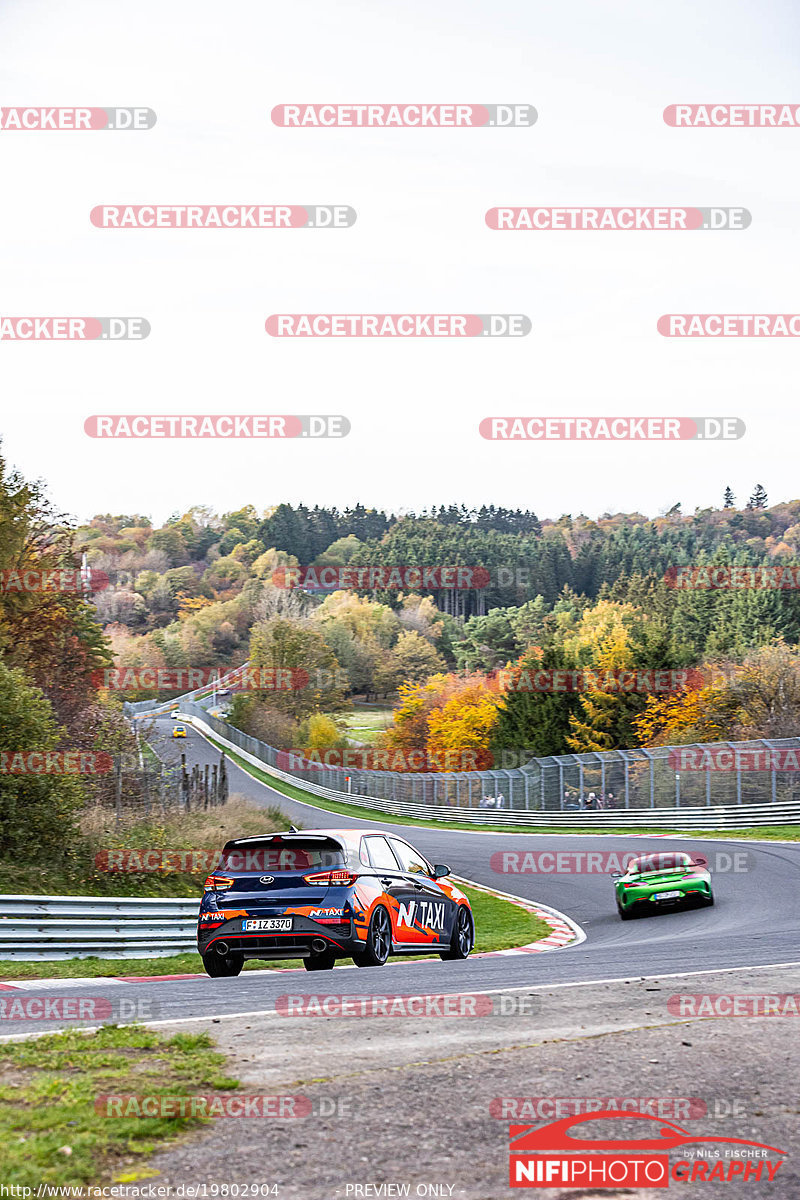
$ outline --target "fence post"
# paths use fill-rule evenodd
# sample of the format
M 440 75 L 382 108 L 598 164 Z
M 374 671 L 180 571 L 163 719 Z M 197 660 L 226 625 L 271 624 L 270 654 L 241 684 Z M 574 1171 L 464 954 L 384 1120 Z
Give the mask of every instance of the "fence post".
M 121 817 L 121 801 L 122 783 L 121 758 L 116 755 L 115 762 L 115 818 L 117 831 L 120 827 Z
M 221 804 L 226 804 L 228 799 L 229 792 L 229 788 L 227 770 L 227 765 L 224 750 L 221 755 L 220 768 L 220 784 Z

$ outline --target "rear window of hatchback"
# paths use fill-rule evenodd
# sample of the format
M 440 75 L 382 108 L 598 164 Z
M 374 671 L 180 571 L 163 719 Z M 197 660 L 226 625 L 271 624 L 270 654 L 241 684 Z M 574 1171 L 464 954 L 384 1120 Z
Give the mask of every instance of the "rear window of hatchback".
M 247 843 L 230 847 L 224 850 L 218 870 L 239 873 L 265 872 L 274 874 L 339 868 L 347 866 L 346 850 L 340 844 L 332 839 L 308 839 L 288 837 Z

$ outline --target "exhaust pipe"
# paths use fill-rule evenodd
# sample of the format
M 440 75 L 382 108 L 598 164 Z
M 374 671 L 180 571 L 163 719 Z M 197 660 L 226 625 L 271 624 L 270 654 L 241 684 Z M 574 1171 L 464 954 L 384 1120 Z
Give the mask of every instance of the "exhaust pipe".
M 216 949 L 217 953 L 223 956 L 227 955 L 229 951 L 229 945 L 223 941 L 216 944 Z
M 319 938 L 313 939 L 311 944 L 312 950 L 319 953 L 325 951 L 327 948 L 327 943 L 323 939 Z

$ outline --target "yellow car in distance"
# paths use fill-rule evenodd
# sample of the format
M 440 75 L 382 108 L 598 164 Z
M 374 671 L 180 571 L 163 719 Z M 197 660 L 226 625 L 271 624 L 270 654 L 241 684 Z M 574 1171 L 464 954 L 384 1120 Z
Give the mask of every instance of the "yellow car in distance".
M 172 730 L 172 738 L 186 737 L 186 729 L 184 725 L 175 725 Z

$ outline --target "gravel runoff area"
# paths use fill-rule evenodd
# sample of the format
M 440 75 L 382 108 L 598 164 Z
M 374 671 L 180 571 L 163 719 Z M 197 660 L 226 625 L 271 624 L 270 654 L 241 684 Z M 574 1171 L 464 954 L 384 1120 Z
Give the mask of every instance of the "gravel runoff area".
M 668 1006 L 669 997 L 689 993 L 769 995 L 800 993 L 800 967 L 747 970 L 500 993 L 494 997 L 492 1016 L 247 1016 L 187 1023 L 186 1030 L 208 1029 L 228 1057 L 230 1073 L 241 1080 L 242 1091 L 302 1095 L 311 1100 L 311 1115 L 295 1120 L 225 1118 L 151 1159 L 158 1184 L 277 1184 L 279 1200 L 362 1200 L 405 1195 L 480 1200 L 525 1194 L 508 1186 L 508 1122 L 541 1124 L 554 1114 L 498 1116 L 500 1097 L 591 1098 L 698 1098 L 708 1106 L 702 1120 L 680 1108 L 662 1114 L 694 1134 L 750 1139 L 788 1151 L 774 1182 L 670 1183 L 681 1197 L 772 1197 L 777 1200 L 800 1196 L 800 1147 L 797 1080 L 800 1075 L 800 1016 L 675 1016 Z M 630 1196 L 650 1200 L 666 1195 L 662 1189 L 607 1190 L 539 1188 L 532 1193 L 545 1199 Z M 307 978 L 297 992 L 332 993 L 331 982 Z M 376 974 L 374 993 L 386 987 L 385 975 Z M 671 1162 L 688 1156 L 673 1150 Z

